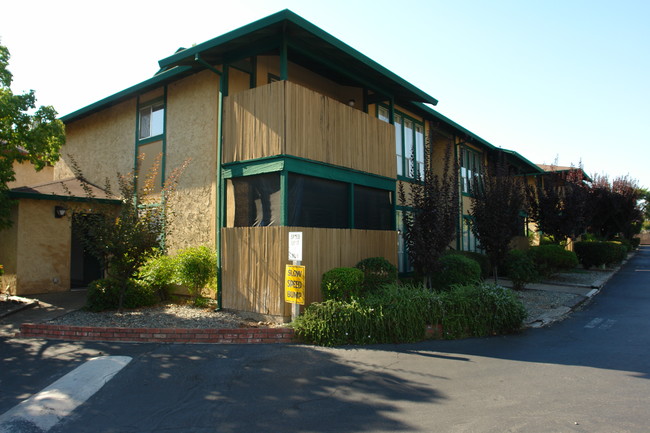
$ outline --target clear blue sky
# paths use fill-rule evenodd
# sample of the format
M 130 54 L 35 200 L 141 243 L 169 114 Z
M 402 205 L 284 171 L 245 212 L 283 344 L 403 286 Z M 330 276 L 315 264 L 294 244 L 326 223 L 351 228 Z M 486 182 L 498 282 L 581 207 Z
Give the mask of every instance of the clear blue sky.
M 12 53 L 10 69 L 14 74 L 14 92 L 35 89 L 40 104 L 54 105 L 62 116 L 150 77 L 157 71 L 157 61 L 173 53 L 179 47 L 202 42 L 283 9 L 288 8 L 440 100 L 436 109 L 496 146 L 515 150 L 536 163 L 582 164 L 589 174 L 604 173 L 612 177 L 628 174 L 650 188 L 650 0 L 529 0 L 325 1 L 149 1 L 139 0 L 103 2 L 52 0 L 5 2 L 0 17 L 0 40 Z

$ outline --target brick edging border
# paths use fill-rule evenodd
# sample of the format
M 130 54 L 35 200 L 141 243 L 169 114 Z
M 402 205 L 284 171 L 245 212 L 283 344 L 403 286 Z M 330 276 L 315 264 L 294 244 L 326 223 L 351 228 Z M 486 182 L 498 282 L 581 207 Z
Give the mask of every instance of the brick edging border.
M 293 328 L 245 328 L 223 329 L 163 328 L 131 328 L 109 327 L 86 327 L 62 325 L 34 324 L 22 324 L 16 337 L 23 338 L 36 338 L 89 341 L 152 343 L 227 344 L 266 344 L 289 343 L 295 342 Z

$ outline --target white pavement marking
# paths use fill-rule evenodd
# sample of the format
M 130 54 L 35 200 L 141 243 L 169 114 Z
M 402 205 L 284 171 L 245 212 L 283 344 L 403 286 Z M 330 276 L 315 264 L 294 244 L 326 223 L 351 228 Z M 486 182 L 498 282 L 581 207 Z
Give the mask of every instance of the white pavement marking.
M 602 318 L 595 318 L 586 325 L 583 327 L 588 328 L 594 328 L 604 321 L 604 319 Z
M 33 432 L 35 427 L 41 431 L 46 432 L 94 394 L 133 359 L 129 356 L 106 356 L 91 359 L 42 390 L 0 416 L 0 433 L 13 433 L 25 431 L 28 427 Z

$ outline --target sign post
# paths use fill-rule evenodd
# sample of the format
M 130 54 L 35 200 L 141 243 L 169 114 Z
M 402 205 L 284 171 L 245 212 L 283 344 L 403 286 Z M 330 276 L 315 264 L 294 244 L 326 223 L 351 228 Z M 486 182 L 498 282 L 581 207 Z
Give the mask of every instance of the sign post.
M 299 315 L 299 306 L 305 304 L 304 298 L 305 296 L 305 267 L 301 265 L 302 257 L 302 232 L 289 232 L 289 259 L 294 264 L 290 265 L 286 265 L 285 276 L 285 301 L 292 304 L 292 321 L 296 319 Z

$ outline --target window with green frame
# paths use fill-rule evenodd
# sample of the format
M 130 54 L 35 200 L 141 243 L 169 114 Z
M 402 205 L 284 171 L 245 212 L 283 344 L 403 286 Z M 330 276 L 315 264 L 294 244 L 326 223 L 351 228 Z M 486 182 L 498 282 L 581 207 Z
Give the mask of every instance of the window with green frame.
M 396 137 L 396 151 L 397 173 L 398 177 L 415 178 L 423 180 L 425 167 L 424 154 L 424 124 L 398 111 L 396 111 L 394 117 L 394 122 Z M 388 122 L 390 118 L 388 108 L 380 105 L 378 108 L 377 115 L 379 119 Z
M 480 247 L 476 236 L 471 227 L 472 217 L 469 215 L 463 215 L 462 224 L 462 233 L 460 249 L 463 251 L 480 252 L 482 253 L 483 251 Z
M 164 123 L 165 117 L 164 113 L 165 107 L 163 101 L 158 101 L 154 103 L 142 106 L 139 110 L 139 125 L 138 138 L 141 140 L 162 135 L 164 131 Z
M 482 166 L 482 154 L 474 149 L 471 149 L 465 146 L 461 146 L 460 151 L 460 162 L 461 190 L 463 194 L 471 194 L 473 184 L 476 180 L 481 181 L 483 173 Z

